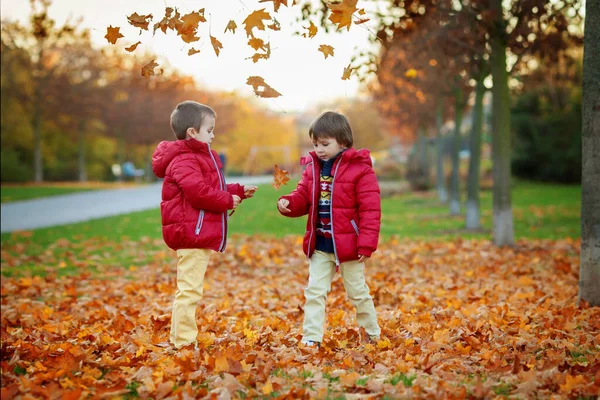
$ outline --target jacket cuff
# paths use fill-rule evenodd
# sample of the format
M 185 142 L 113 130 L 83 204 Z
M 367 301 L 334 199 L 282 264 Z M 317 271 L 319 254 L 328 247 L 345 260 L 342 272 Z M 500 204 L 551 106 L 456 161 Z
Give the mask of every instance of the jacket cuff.
M 368 248 L 364 247 L 359 247 L 358 250 L 358 254 L 359 256 L 363 255 L 368 257 L 372 257 L 371 256 L 374 251 Z

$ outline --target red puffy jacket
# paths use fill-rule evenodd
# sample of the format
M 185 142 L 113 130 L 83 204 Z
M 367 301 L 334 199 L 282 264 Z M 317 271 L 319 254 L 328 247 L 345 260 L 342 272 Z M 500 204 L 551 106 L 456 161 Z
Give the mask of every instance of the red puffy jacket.
M 365 149 L 357 150 L 350 148 L 342 153 L 336 160 L 332 168 L 331 219 L 335 257 L 337 264 L 358 259 L 360 255 L 370 256 L 376 250 L 379 236 L 381 215 L 380 191 L 377 179 L 373 170 L 369 150 Z M 315 152 L 311 152 L 301 160 L 307 166 L 296 189 L 288 195 L 280 198 L 290 200 L 288 208 L 292 211 L 282 215 L 290 217 L 298 217 L 308 214 L 306 233 L 304 237 L 303 246 L 304 253 L 310 258 L 314 252 L 316 241 L 316 225 L 318 213 L 318 201 L 320 194 L 319 186 L 321 165 Z
M 164 242 L 172 249 L 210 249 L 223 252 L 226 246 L 228 210 L 233 208 L 233 193 L 244 199 L 244 187 L 238 184 L 226 184 L 221 169 L 222 165 L 218 154 L 205 143 L 195 140 L 179 140 L 177 141 L 163 141 L 157 146 L 152 159 L 152 167 L 156 176 L 163 179 L 161 209 Z

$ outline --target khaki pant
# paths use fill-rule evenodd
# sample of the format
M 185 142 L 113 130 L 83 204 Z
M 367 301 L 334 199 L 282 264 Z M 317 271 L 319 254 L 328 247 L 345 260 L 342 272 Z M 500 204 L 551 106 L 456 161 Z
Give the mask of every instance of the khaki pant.
M 177 267 L 177 289 L 173 306 L 170 336 L 170 342 L 177 348 L 191 344 L 195 344 L 197 340 L 198 329 L 196 319 L 196 312 L 197 306 L 203 295 L 203 290 L 204 278 L 211 254 L 211 250 L 203 249 L 181 249 L 176 251 L 179 259 Z
M 335 258 L 334 254 L 319 251 L 315 251 L 310 260 L 309 274 L 309 282 L 304 292 L 306 301 L 304 310 L 303 341 L 311 340 L 318 342 L 322 341 L 324 329 L 326 297 L 331 287 L 331 283 L 336 270 Z M 369 337 L 379 337 L 380 333 L 374 304 L 364 277 L 364 264 L 356 260 L 343 263 L 339 266 L 346 292 L 350 301 L 356 307 L 356 316 L 358 324 L 365 329 Z

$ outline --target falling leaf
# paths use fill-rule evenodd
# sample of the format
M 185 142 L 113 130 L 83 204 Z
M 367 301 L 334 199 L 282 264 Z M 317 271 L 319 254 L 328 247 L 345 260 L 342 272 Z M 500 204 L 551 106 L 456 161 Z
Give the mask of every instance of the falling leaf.
M 221 48 L 222 50 L 223 46 L 220 41 L 217 40 L 214 36 L 210 36 L 211 43 L 215 52 L 218 58 Z
M 129 23 L 133 26 L 146 30 L 148 30 L 148 26 L 150 21 L 153 17 L 152 14 L 144 15 L 139 15 L 135 13 L 127 17 Z
M 192 48 L 189 49 L 188 54 L 190 56 L 195 54 L 200 53 L 200 50 L 198 50 L 192 47 Z
M 263 53 L 256 52 L 251 58 L 255 64 L 258 60 L 263 59 L 267 59 L 270 57 L 271 53 L 270 43 L 267 43 L 262 45 L 262 49 L 266 51 Z
M 129 52 L 133 52 L 141 42 L 139 40 L 138 42 L 130 46 L 125 48 L 125 50 Z
M 266 50 L 265 44 L 263 40 L 259 38 L 251 38 L 250 40 L 249 38 L 248 45 L 250 46 L 255 50 L 263 49 Z
M 351 64 L 348 65 L 348 66 L 344 68 L 343 74 L 342 76 L 342 80 L 346 80 L 350 79 L 350 77 L 353 71 L 353 68 L 351 68 Z
M 359 25 L 367 22 L 371 19 L 369 18 L 365 18 L 361 19 L 358 19 L 353 22 L 357 25 Z
M 324 55 L 325 59 L 329 56 L 334 56 L 334 48 L 331 46 L 322 44 L 321 46 L 320 44 L 318 51 L 322 52 Z
M 271 17 L 269 13 L 265 12 L 265 8 L 260 10 L 256 10 L 246 17 L 247 18 L 243 21 L 243 25 L 245 25 L 245 30 L 248 37 L 254 37 L 252 30 L 254 28 L 261 30 L 265 30 L 265 26 L 262 20 L 271 20 Z
M 247 79 L 247 84 L 252 86 L 255 94 L 259 97 L 268 98 L 272 98 L 281 96 L 281 94 L 267 84 L 265 82 L 263 78 L 259 76 L 252 76 Z M 260 88 L 264 88 L 261 90 Z
M 284 5 L 287 7 L 287 1 L 289 0 L 261 0 L 258 2 L 262 3 L 269 2 L 273 2 L 275 12 L 278 12 L 279 7 L 283 4 Z
M 274 181 L 272 185 L 277 189 L 279 189 L 282 185 L 286 185 L 290 178 L 289 173 L 287 170 L 280 169 L 277 164 L 274 167 L 273 177 L 274 175 Z
M 119 31 L 121 27 L 115 27 L 109 26 L 107 29 L 107 33 L 104 37 L 108 40 L 109 43 L 114 44 L 115 44 L 118 39 L 124 37 Z
M 225 34 L 229 29 L 233 34 L 235 34 L 235 30 L 237 29 L 237 26 L 234 20 L 230 20 L 227 25 L 224 31 Z
M 150 62 L 142 67 L 141 73 L 143 77 L 148 77 L 155 74 L 154 68 L 158 67 L 158 64 L 153 60 Z
M 304 37 L 313 38 L 318 33 L 318 29 L 316 25 L 311 21 L 310 22 L 310 26 L 306 28 L 308 32 L 301 35 Z
M 410 69 L 406 71 L 404 75 L 406 77 L 411 79 L 416 77 L 417 75 L 417 71 L 415 69 L 411 68 Z
M 274 18 L 274 22 L 271 24 L 267 25 L 267 29 L 268 28 L 274 31 L 280 31 L 281 29 L 280 23 L 275 19 Z
M 332 13 L 328 18 L 332 23 L 337 24 L 337 29 L 339 30 L 346 26 L 348 31 L 352 22 L 352 15 L 357 9 L 356 5 L 358 0 L 342 0 L 342 3 L 327 3 L 327 6 L 331 9 Z

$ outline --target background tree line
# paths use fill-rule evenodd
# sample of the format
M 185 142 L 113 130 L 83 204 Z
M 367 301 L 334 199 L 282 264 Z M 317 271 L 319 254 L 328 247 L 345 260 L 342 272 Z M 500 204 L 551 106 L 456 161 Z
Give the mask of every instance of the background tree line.
M 89 30 L 81 28 L 79 20 L 58 26 L 48 13 L 50 1 L 32 1 L 32 14 L 28 24 L 2 20 L 1 51 L 1 141 L 1 182 L 88 180 L 114 180 L 110 165 L 130 161 L 138 167 L 147 168 L 146 176 L 152 176 L 148 162 L 155 145 L 161 140 L 174 140 L 169 124 L 170 113 L 176 104 L 185 99 L 191 99 L 211 105 L 218 114 L 216 144 L 227 153 L 228 169 L 234 173 L 244 171 L 245 157 L 252 145 L 286 144 L 295 152 L 296 131 L 293 121 L 260 108 L 250 100 L 233 94 L 203 90 L 191 77 L 180 74 L 170 66 L 165 66 L 165 72 L 150 79 L 142 76 L 140 58 L 108 48 L 96 48 L 90 41 Z M 269 170 L 273 164 L 289 162 L 276 152 L 266 152 L 252 163 L 257 171 Z M 151 53 L 141 58 L 152 59 Z

